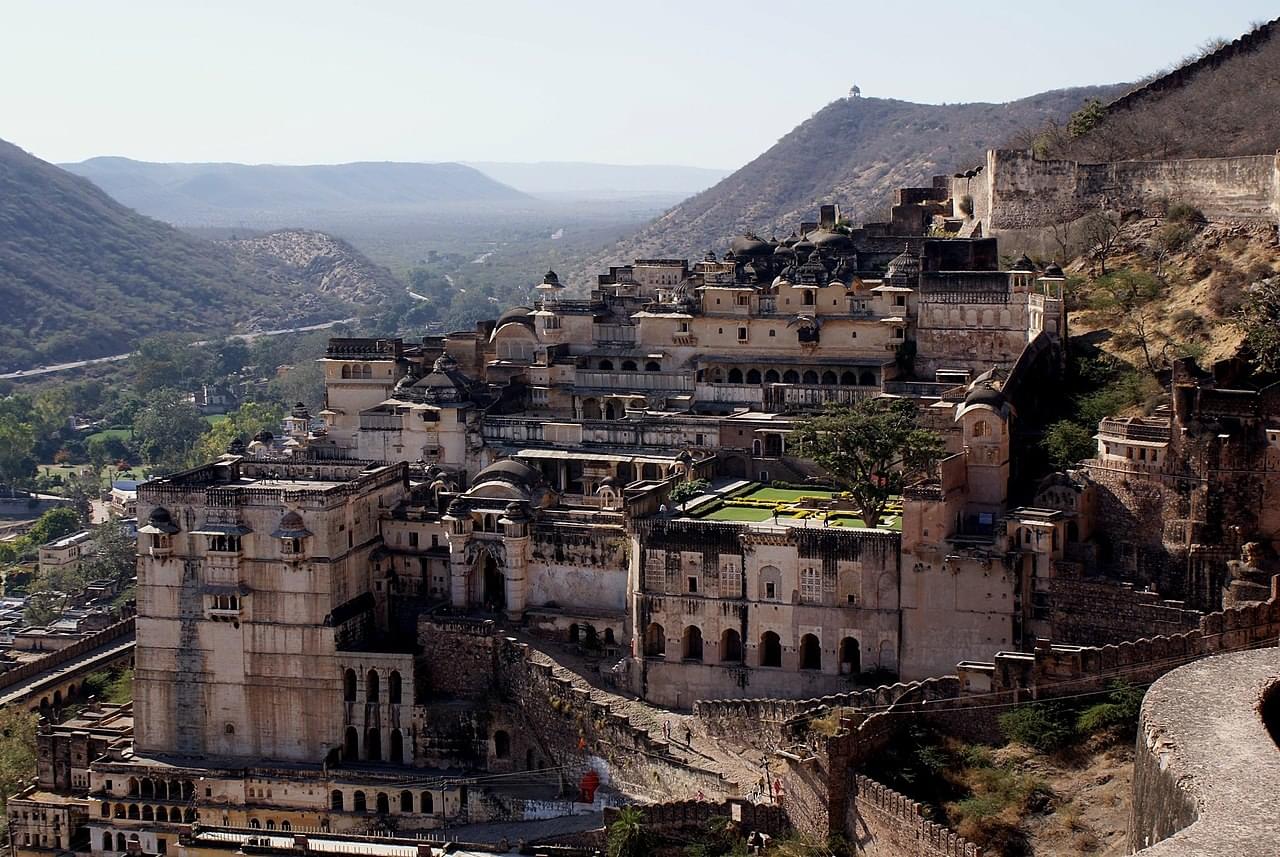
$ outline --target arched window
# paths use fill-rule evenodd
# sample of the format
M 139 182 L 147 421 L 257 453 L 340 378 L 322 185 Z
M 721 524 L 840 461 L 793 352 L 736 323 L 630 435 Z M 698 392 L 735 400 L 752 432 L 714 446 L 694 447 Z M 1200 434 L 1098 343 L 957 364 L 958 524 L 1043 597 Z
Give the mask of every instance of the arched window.
M 599 369 L 603 371 L 613 371 L 614 365 L 612 361 L 608 359 L 602 359 L 599 363 Z
M 581 409 L 582 411 L 582 418 L 586 420 L 600 420 L 602 416 L 599 400 L 592 398 L 587 398 L 582 401 Z
M 799 383 L 800 377 L 796 370 L 786 370 L 782 377 L 783 383 L 794 384 Z
M 860 651 L 858 641 L 851 637 L 846 637 L 841 640 L 840 647 L 840 674 L 855 675 L 860 673 Z
M 178 807 L 171 807 L 169 815 L 169 820 L 174 823 L 179 823 L 182 819 L 181 813 Z
M 856 385 L 857 381 L 855 374 L 851 371 L 846 371 L 841 374 L 840 381 L 841 385 L 849 386 Z
M 368 727 L 366 731 L 365 740 L 365 755 L 367 760 L 372 761 L 381 761 L 382 757 L 382 752 L 380 734 L 378 727 Z
M 703 642 L 701 629 L 692 625 L 685 628 L 682 637 L 682 659 L 693 661 L 703 661 Z
M 121 819 L 125 817 L 125 808 L 123 804 L 116 804 L 114 808 L 114 818 Z
M 122 852 L 126 851 L 126 841 L 123 833 L 116 833 L 116 840 L 117 850 Z
M 815 296 L 814 291 L 806 288 L 803 292 L 803 296 L 802 305 L 811 306 L 815 304 Z
M 344 364 L 341 368 L 341 378 L 345 379 L 349 379 L 352 377 L 351 366 Z
M 136 820 L 140 819 L 140 814 L 139 807 L 135 804 L 128 805 L 127 818 Z
M 403 737 L 400 729 L 396 728 L 390 732 L 389 761 L 396 764 L 403 764 L 404 760 L 403 745 Z
M 375 811 L 379 814 L 389 814 L 389 799 L 387 793 L 379 792 L 376 797 Z
M 345 731 L 343 749 L 343 761 L 353 761 L 357 760 L 359 756 L 358 741 L 358 733 L 356 727 L 352 726 L 348 726 Z
M 267 830 L 275 830 L 276 827 L 274 819 L 267 819 L 265 826 Z
M 759 657 L 761 667 L 782 667 L 782 656 L 780 638 L 775 632 L 767 631 L 761 635 Z
M 814 370 L 807 370 L 802 374 L 803 384 L 816 385 L 818 382 L 818 373 Z
M 637 363 L 632 360 L 624 360 L 621 365 L 621 371 L 637 371 Z
M 388 684 L 388 702 L 392 704 L 401 704 L 401 674 L 397 671 L 392 671 L 389 677 Z
M 741 384 L 743 381 L 743 372 L 738 368 L 731 368 L 728 373 L 728 383 L 733 384 Z
M 356 701 L 356 697 L 357 679 L 355 671 L 349 668 L 344 671 L 344 701 L 352 702 Z
M 821 383 L 824 385 L 837 385 L 837 377 L 835 371 L 828 370 L 823 373 L 821 377 Z
M 142 820 L 147 821 L 155 821 L 153 807 L 149 805 L 145 805 L 142 807 L 141 816 Z
M 249 821 L 249 827 L 252 829 L 261 829 L 261 824 L 258 818 L 251 818 Z
M 494 754 L 497 759 L 510 759 L 511 744 L 509 735 L 505 730 L 500 730 L 494 733 Z
M 876 384 L 874 373 L 867 371 L 861 373 L 859 380 L 860 385 L 867 386 L 873 386 Z
M 280 829 L 283 831 L 291 831 L 291 823 L 287 820 L 282 820 L 280 824 Z
M 770 369 L 765 372 L 764 377 L 764 383 L 778 383 L 780 380 L 780 376 L 777 370 Z
M 134 797 L 139 796 L 140 791 L 140 787 L 138 779 L 131 776 L 128 781 L 128 795 Z
M 379 684 L 379 678 L 376 670 L 370 669 L 367 674 L 366 683 L 366 702 L 378 702 L 380 693 Z
M 741 638 L 739 632 L 733 629 L 727 629 L 721 634 L 720 649 L 720 661 L 725 662 L 742 662 L 742 653 Z
M 419 804 L 421 813 L 426 814 L 434 813 L 434 803 L 432 793 L 424 791 L 420 793 L 420 799 Z
M 371 364 L 363 364 L 361 367 L 361 378 L 366 379 L 370 379 L 373 377 L 372 368 Z
M 973 437 L 985 437 L 990 435 L 990 428 L 988 423 L 984 420 L 978 420 L 973 425 Z
M 153 780 L 149 778 L 143 778 L 140 784 L 140 793 L 141 797 L 148 798 L 155 796 L 155 784 Z
M 656 361 L 648 361 L 645 365 L 645 372 L 660 372 L 660 364 Z
M 413 796 L 411 792 L 406 790 L 401 792 L 400 797 L 400 811 L 403 813 L 412 813 L 414 808 Z
M 746 383 L 751 384 L 757 384 L 761 383 L 761 374 L 758 369 L 752 368 L 747 371 L 745 378 Z
M 806 634 L 801 638 L 800 651 L 800 670 L 821 670 L 821 646 L 817 637 L 812 634 Z
M 112 838 L 110 832 L 104 832 L 102 836 L 102 851 L 108 851 L 112 850 Z
M 109 817 L 110 813 L 110 803 L 103 802 L 100 807 L 100 813 L 102 817 Z
M 338 790 L 333 790 L 331 793 L 330 805 L 332 810 L 337 811 L 343 811 L 344 807 L 344 796 L 342 791 Z
M 651 623 L 646 630 L 644 640 L 644 653 L 646 657 L 664 657 L 666 650 L 665 632 L 663 626 L 657 623 Z
M 364 791 L 358 790 L 353 793 L 353 810 L 358 813 L 362 813 L 367 811 L 366 797 Z

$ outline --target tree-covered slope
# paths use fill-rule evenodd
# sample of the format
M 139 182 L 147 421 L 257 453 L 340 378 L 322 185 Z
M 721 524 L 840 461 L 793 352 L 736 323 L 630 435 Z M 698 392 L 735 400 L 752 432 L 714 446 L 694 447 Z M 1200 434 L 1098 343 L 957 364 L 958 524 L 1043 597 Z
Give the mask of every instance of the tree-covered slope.
M 36 158 L 7 142 L 0 141 L 0 371 L 123 352 L 141 337 L 163 331 L 225 331 L 252 318 L 276 326 L 330 319 L 352 311 L 342 293 L 322 293 L 303 278 L 280 276 L 276 266 L 260 264 L 127 209 L 89 182 Z

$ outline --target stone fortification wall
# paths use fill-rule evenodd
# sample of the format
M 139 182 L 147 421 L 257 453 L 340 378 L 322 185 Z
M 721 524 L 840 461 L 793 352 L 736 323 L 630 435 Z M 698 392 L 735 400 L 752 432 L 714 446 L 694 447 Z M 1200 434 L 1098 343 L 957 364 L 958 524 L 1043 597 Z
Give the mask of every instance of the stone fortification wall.
M 83 638 L 68 646 L 36 659 L 13 667 L 0 674 L 0 689 L 6 689 L 63 664 L 74 660 L 87 652 L 92 651 L 109 643 L 135 633 L 136 617 L 130 617 Z
M 700 801 L 693 800 L 668 802 L 638 806 L 647 829 L 659 835 L 686 831 L 698 834 L 705 833 L 707 824 L 712 818 L 728 818 L 739 824 L 742 830 L 759 832 L 774 836 L 784 834 L 790 827 L 783 806 L 754 803 L 739 799 L 730 799 L 722 802 Z M 603 815 L 604 827 L 608 827 L 620 814 L 620 808 L 606 807 Z
M 852 797 L 847 809 L 846 828 L 855 832 L 859 843 L 859 853 L 871 857 L 982 857 L 982 849 L 949 829 L 928 819 L 921 804 L 861 774 L 855 776 Z
M 1162 600 L 1158 593 L 1135 590 L 1133 584 L 1110 581 L 1057 577 L 1050 581 L 1051 613 L 1051 639 L 1059 642 L 1099 645 L 1116 644 L 1150 634 L 1167 635 L 1182 633 L 1197 628 L 1202 615 L 1199 611 L 1189 609 L 1180 601 Z
M 1274 702 L 1280 692 L 1280 648 L 1210 657 L 1172 672 L 1153 685 L 1143 701 L 1135 757 L 1135 776 L 1129 847 L 1145 857 L 1190 857 L 1194 855 L 1223 854 L 1250 857 L 1280 853 L 1280 750 L 1275 743 Z
M 1120 161 L 1091 164 L 1060 160 L 1039 160 L 1023 150 L 990 150 L 983 175 L 988 183 L 986 229 L 998 231 L 1029 229 L 1073 221 L 1098 210 L 1140 210 L 1149 215 L 1162 215 L 1169 203 L 1180 202 L 1196 206 L 1209 220 L 1275 222 L 1280 214 L 1280 180 L 1277 173 L 1277 159 L 1273 154 L 1220 158 L 1199 158 L 1155 161 Z

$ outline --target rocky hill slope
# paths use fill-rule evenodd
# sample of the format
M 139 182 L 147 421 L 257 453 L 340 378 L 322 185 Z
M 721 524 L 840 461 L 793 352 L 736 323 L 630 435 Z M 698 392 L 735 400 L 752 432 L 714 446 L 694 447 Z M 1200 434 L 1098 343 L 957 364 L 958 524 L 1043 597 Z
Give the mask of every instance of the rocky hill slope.
M 243 326 L 252 319 L 267 327 L 283 327 L 351 316 L 366 302 L 375 302 L 392 287 L 385 273 L 362 279 L 325 277 L 308 266 L 297 267 L 289 256 L 268 262 L 268 252 L 239 252 L 189 235 L 123 207 L 91 183 L 32 156 L 13 145 L 0 140 L 0 335 L 0 369 L 9 370 L 128 351 L 138 339 L 162 331 L 220 332 Z M 351 270 L 357 269 L 357 254 L 345 247 Z
M 322 232 L 307 230 L 280 230 L 256 237 L 219 242 L 243 262 L 263 271 L 266 276 L 282 288 L 295 288 L 300 285 L 310 294 L 360 306 L 378 306 L 390 295 L 403 293 L 404 287 L 386 268 L 374 264 L 345 241 Z
M 1274 121 L 1275 107 L 1280 101 L 1280 18 L 1260 26 L 1239 38 L 1208 51 L 1168 73 L 1159 75 L 1111 102 L 1095 116 L 1068 129 L 1049 129 L 1039 147 L 1044 156 L 1087 161 L 1213 157 L 1271 153 L 1280 147 L 1280 128 Z
M 182 226 L 257 225 L 267 223 L 287 223 L 305 213 L 380 211 L 429 205 L 510 202 L 526 199 L 525 195 L 468 166 L 452 163 L 363 162 L 333 165 L 282 166 L 223 163 L 151 163 L 116 157 L 100 157 L 62 167 L 92 181 L 117 200 L 146 215 Z
M 977 164 L 983 150 L 1052 119 L 1063 120 L 1090 98 L 1109 98 L 1123 90 L 1123 86 L 1087 87 L 1049 92 L 1005 104 L 926 105 L 880 98 L 845 98 L 829 104 L 750 163 L 707 190 L 681 203 L 633 236 L 614 245 L 592 260 L 590 269 L 646 256 L 691 256 L 724 244 L 730 236 L 746 231 L 789 233 L 800 219 L 813 219 L 820 202 L 840 202 L 845 215 L 856 223 L 876 216 L 894 189 L 926 182 L 935 174 Z

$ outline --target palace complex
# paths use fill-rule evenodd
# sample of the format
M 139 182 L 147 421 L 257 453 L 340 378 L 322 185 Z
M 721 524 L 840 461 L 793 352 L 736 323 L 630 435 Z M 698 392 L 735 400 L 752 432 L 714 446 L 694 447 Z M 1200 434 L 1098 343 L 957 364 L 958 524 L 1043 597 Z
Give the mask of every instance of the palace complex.
M 1002 270 L 994 237 L 920 237 L 939 204 L 937 190 L 900 192 L 892 223 L 850 228 L 831 204 L 785 239 L 744 235 L 699 261 L 649 259 L 609 269 L 586 294 L 573 296 L 553 271 L 536 288 L 537 300 L 468 331 L 417 340 L 332 339 L 323 358 L 328 400 L 318 422 L 299 406 L 276 437 L 262 435 L 212 463 L 140 485 L 137 645 L 134 707 L 46 729 L 41 754 L 104 733 L 93 764 L 74 768 L 79 798 L 46 783 L 10 807 L 16 837 L 66 849 L 73 828 L 88 831 L 80 851 L 169 853 L 194 819 L 250 847 L 254 830 L 414 834 L 459 824 L 565 815 L 564 787 L 596 777 L 575 802 L 598 808 L 608 790 L 634 798 L 737 795 L 760 774 L 738 754 L 695 753 L 689 709 L 719 701 L 807 699 L 958 673 L 989 688 L 1011 680 L 991 663 L 995 653 L 1036 653 L 1039 638 L 1084 645 L 1130 639 L 1141 624 L 1177 634 L 1195 627 L 1203 611 L 1268 598 L 1267 576 L 1239 556 L 1259 532 L 1275 532 L 1276 396 L 1224 365 L 1215 377 L 1180 363 L 1171 408 L 1151 418 L 1103 422 L 1096 458 L 1069 472 L 1038 480 L 1026 465 L 1046 399 L 1064 376 L 1067 320 L 1061 269 L 1020 259 Z M 933 479 L 909 485 L 874 528 L 788 439 L 798 419 L 827 405 L 884 396 L 909 400 L 947 447 Z M 57 833 L 25 818 L 34 794 L 72 805 Z M 1254 509 L 1246 527 L 1213 529 L 1224 502 Z M 1225 472 L 1241 464 L 1256 470 L 1250 496 L 1233 496 Z M 218 850 L 206 831 L 181 847 Z

